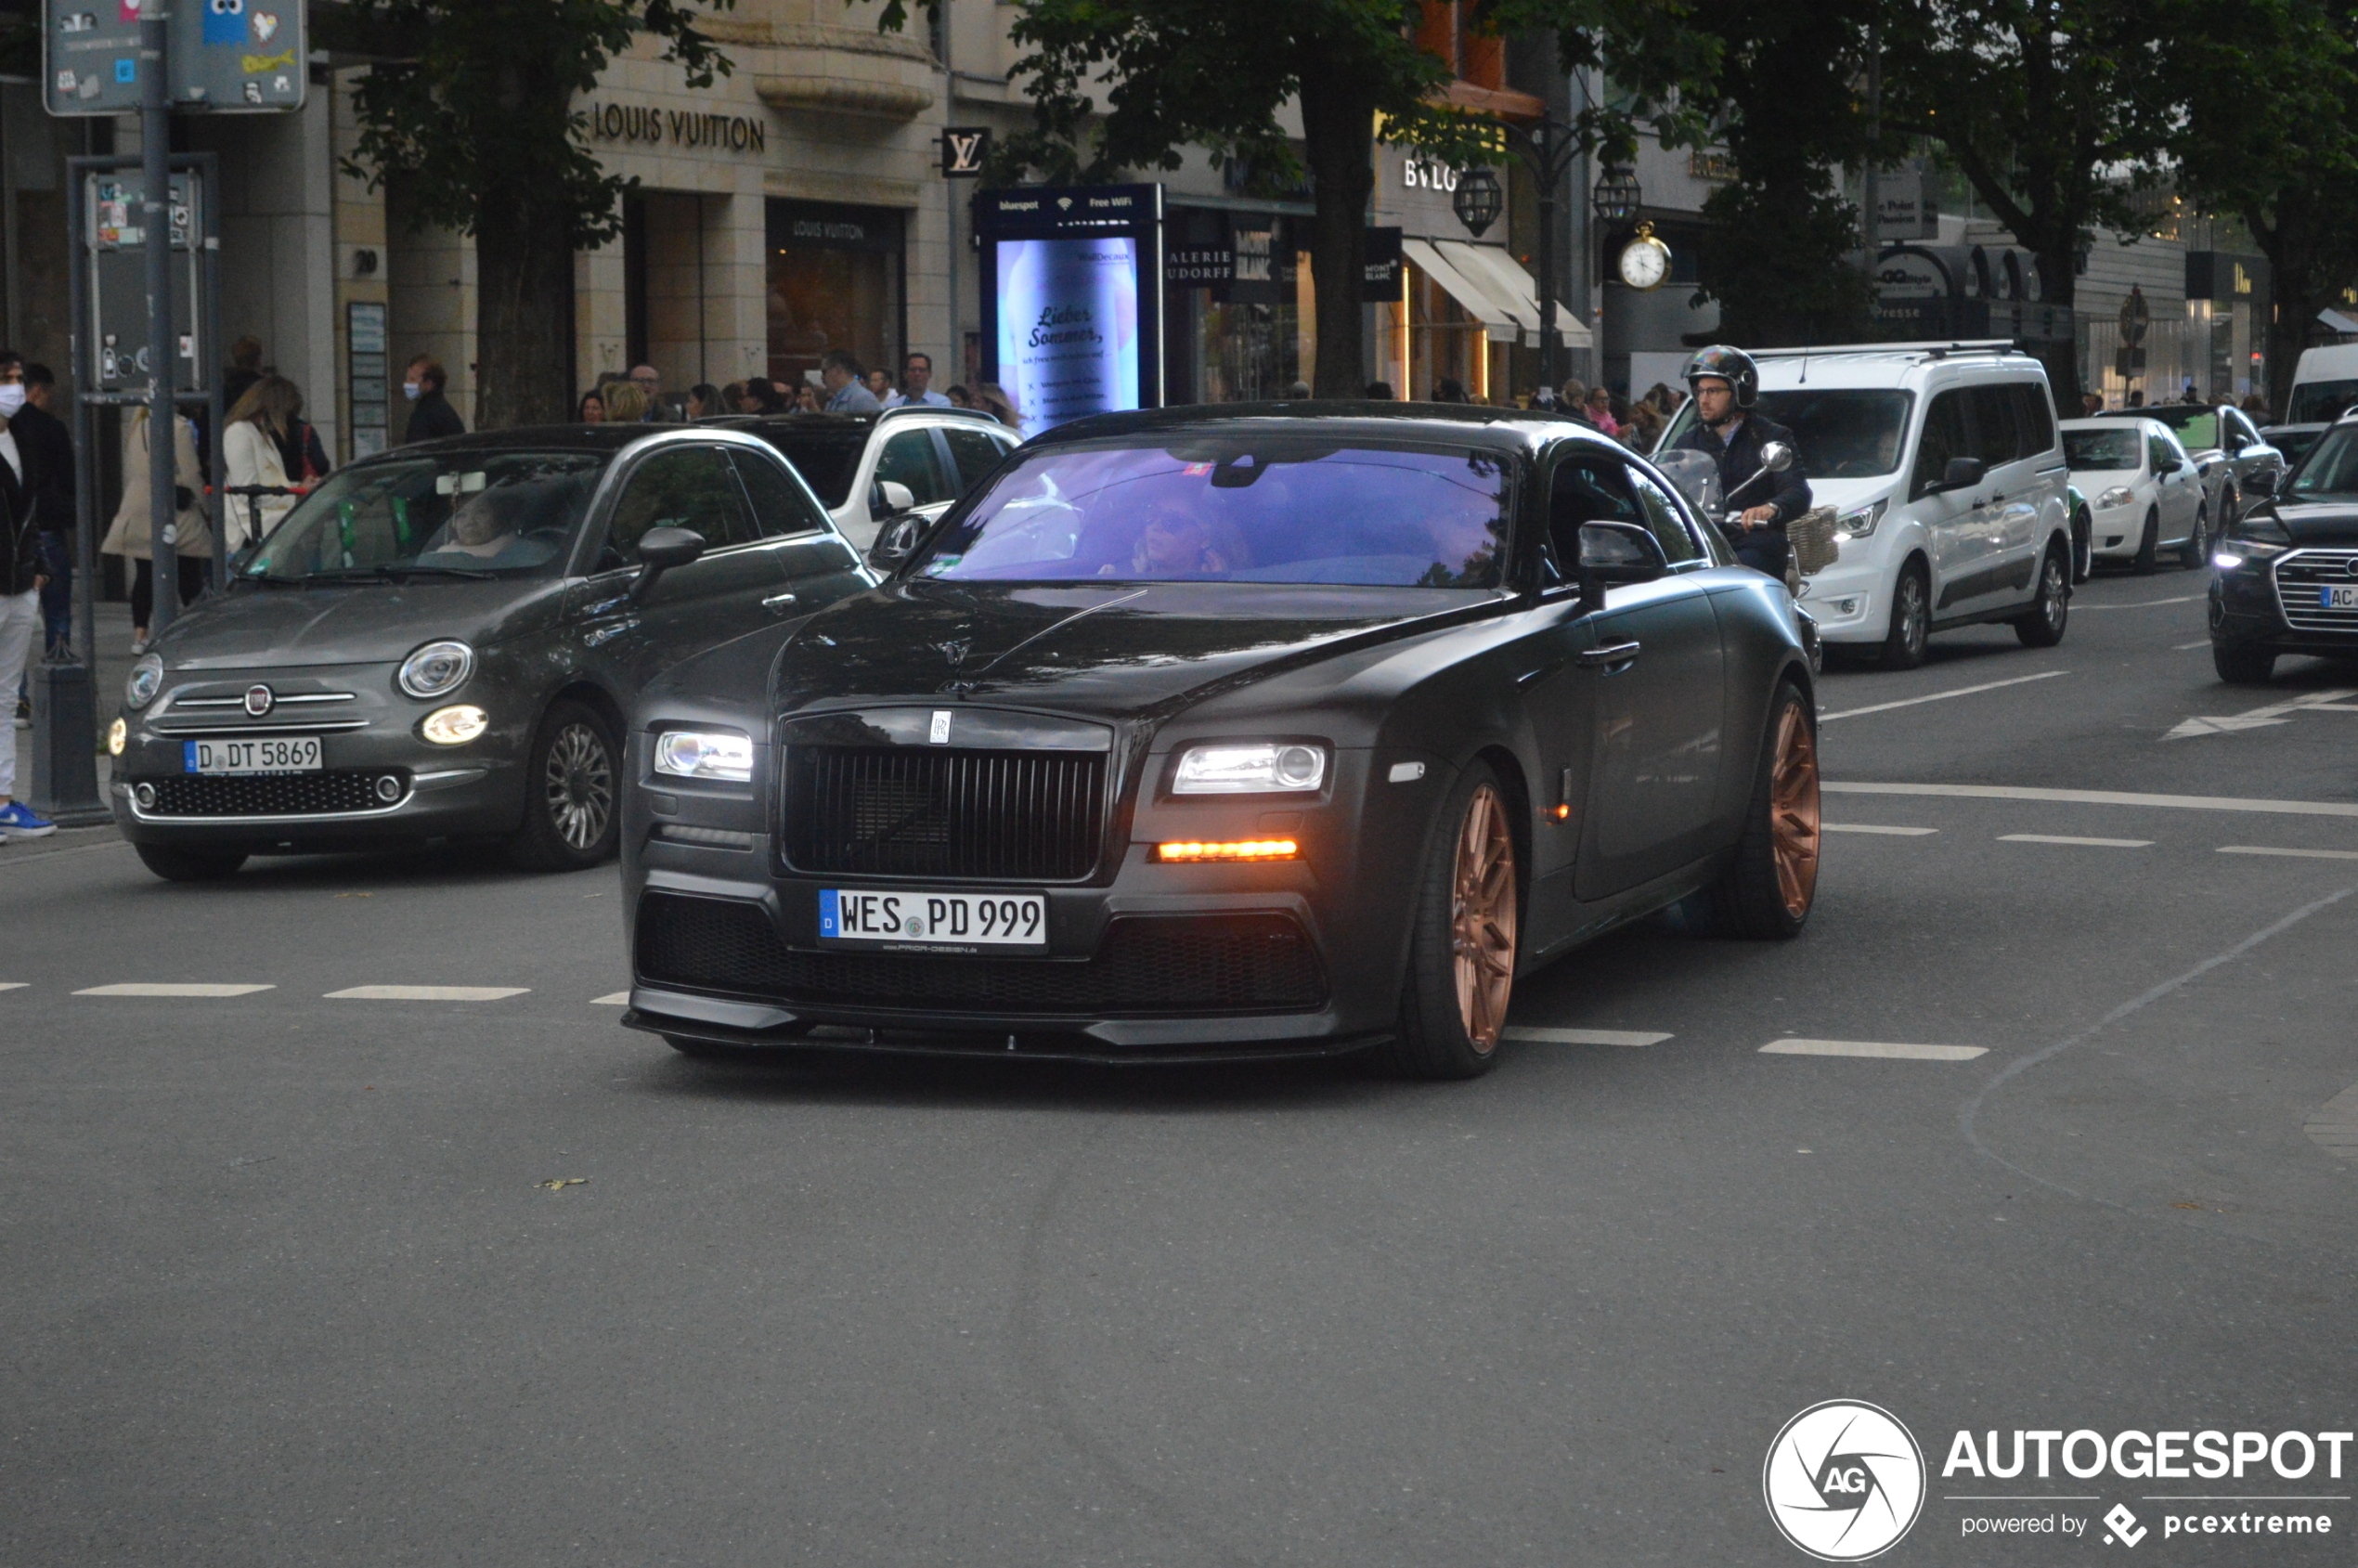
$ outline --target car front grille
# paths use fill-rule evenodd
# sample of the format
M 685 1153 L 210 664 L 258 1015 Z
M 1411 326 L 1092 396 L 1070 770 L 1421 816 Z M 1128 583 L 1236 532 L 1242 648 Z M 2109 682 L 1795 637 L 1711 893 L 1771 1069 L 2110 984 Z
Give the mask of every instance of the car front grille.
M 2326 608 L 2322 603 L 2321 588 L 2358 585 L 2350 569 L 2353 561 L 2358 561 L 2358 550 L 2302 549 L 2276 561 L 2274 575 L 2281 612 L 2288 626 L 2300 630 L 2358 633 L 2358 609 Z
M 248 776 L 176 775 L 138 782 L 152 784 L 156 797 L 154 806 L 140 809 L 145 816 L 199 818 L 343 814 L 387 810 L 389 803 L 379 798 L 374 788 L 385 771 L 337 771 Z M 407 790 L 407 775 L 395 769 L 394 772 Z
M 1069 881 L 1086 877 L 1097 863 L 1105 831 L 1105 752 L 1029 752 L 799 745 L 788 747 L 782 842 L 789 863 L 805 872 L 969 879 Z
M 995 959 L 855 952 L 801 952 L 787 949 L 762 908 L 752 903 L 650 892 L 638 911 L 635 964 L 640 982 L 799 1005 L 1039 1015 L 1274 1012 L 1315 1007 L 1326 999 L 1326 980 L 1305 932 L 1289 914 L 1121 916 L 1110 922 L 1097 954 L 1089 960 Z

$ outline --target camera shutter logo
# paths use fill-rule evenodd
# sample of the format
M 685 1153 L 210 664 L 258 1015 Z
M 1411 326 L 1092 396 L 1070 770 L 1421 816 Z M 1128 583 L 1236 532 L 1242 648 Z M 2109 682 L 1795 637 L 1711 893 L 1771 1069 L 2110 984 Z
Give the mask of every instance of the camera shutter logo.
M 1794 1547 L 1822 1562 L 1850 1562 L 1874 1558 L 1902 1539 L 1919 1516 L 1925 1494 L 1925 1469 L 1921 1451 L 1906 1427 L 1885 1410 L 1859 1402 L 1833 1399 L 1807 1408 L 1789 1420 L 1771 1444 L 1763 1470 L 1764 1498 L 1773 1522 Z

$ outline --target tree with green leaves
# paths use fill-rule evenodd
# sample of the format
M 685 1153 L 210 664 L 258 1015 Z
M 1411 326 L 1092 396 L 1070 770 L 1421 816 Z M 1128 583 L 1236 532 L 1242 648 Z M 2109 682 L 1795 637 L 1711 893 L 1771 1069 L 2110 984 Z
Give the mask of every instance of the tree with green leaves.
M 354 103 L 361 130 L 347 169 L 377 186 L 394 173 L 407 177 L 415 222 L 446 226 L 473 239 L 477 264 L 477 419 L 486 428 L 566 419 L 571 403 L 569 330 L 575 251 L 608 242 L 620 232 L 620 200 L 632 182 L 607 174 L 587 146 L 588 120 L 574 101 L 595 87 L 604 66 L 642 34 L 658 42 L 661 59 L 680 65 L 690 87 L 705 87 L 731 66 L 686 5 L 670 0 L 349 0 L 332 21 L 322 13 L 322 44 L 372 56 L 378 60 L 357 82 Z
M 1315 201 L 1310 251 L 1316 291 L 1316 396 L 1359 396 L 1367 370 L 1359 291 L 1378 140 L 1413 147 L 1458 167 L 1502 160 L 1496 122 L 1442 101 L 1451 68 L 1416 43 L 1421 0 L 1017 0 L 1012 36 L 1030 51 L 1016 66 L 1035 101 L 1034 127 L 1004 147 L 993 176 L 1082 183 L 1114 178 L 1120 171 L 1179 168 L 1182 149 L 1196 144 L 1281 185 L 1308 173 Z M 1605 64 L 1625 97 L 1584 110 L 1576 131 L 1589 148 L 1628 149 L 1641 121 L 1675 138 L 1697 136 L 1700 122 L 1673 97 L 1673 86 L 1700 75 L 1708 41 L 1682 25 L 1686 0 L 1482 0 L 1468 17 L 1474 30 L 1499 37 L 1544 28 L 1559 35 L 1566 70 Z M 1298 154 L 1282 117 L 1290 105 L 1299 112 L 1302 146 Z M 901 26 L 903 6 L 895 0 L 881 25 Z
M 2247 0 L 2224 19 L 2178 0 L 2173 6 L 2189 110 L 2170 148 L 2180 189 L 2206 208 L 2239 216 L 2271 266 L 2274 311 L 2265 340 L 2270 404 L 2282 418 L 2287 408 L 2293 374 L 2317 314 L 2358 280 L 2358 6 L 2315 0 Z

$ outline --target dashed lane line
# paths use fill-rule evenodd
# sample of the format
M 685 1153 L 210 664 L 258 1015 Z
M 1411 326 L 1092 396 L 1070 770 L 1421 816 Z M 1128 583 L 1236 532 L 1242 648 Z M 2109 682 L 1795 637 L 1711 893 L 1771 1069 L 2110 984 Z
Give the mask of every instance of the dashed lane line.
M 1798 1038 L 1786 1038 L 1774 1041 L 1759 1048 L 1761 1054 L 1943 1061 L 1966 1061 L 1987 1055 L 1986 1047 Z
M 529 988 L 401 985 L 361 985 L 325 994 L 324 999 L 477 1002 L 495 1001 L 527 993 Z
M 1955 798 L 1975 798 L 2358 818 L 2358 802 L 2326 802 L 2207 797 L 1994 785 L 1839 782 L 1821 782 L 1821 792 L 1835 794 L 1912 796 Z
M 2074 604 L 2072 613 L 2085 613 L 2092 611 L 2107 611 L 2162 606 L 2197 602 L 2206 595 L 2188 595 L 2176 597 L 2113 604 Z
M 2171 651 L 2188 651 L 2209 648 L 2213 645 L 2209 638 L 2196 641 L 2173 645 Z
M 2338 860 L 2358 860 L 2358 851 L 2253 846 L 2223 846 L 2217 849 L 2217 853 L 2276 857 Z
M 1999 835 L 1999 841 L 2083 847 L 2132 848 L 2151 847 L 2154 841 L 2106 837 L 2027 834 Z
M 28 988 L 31 982 L 0 982 L 0 991 L 5 991 Z
M 2070 672 L 2064 670 L 2052 670 L 2036 674 L 1955 689 L 1819 716 L 1820 723 L 1973 694 L 2058 677 Z
M 167 998 L 233 998 L 274 989 L 272 984 L 202 983 L 160 983 L 126 982 L 83 989 L 71 993 L 78 996 Z
M 1935 836 L 1940 830 L 1925 827 L 1872 824 L 1820 823 L 1821 831 L 1827 832 L 1906 836 Z
M 611 993 L 591 999 L 591 1005 L 628 1005 L 630 993 L 627 991 Z
M 1624 1047 L 1642 1047 L 1651 1046 L 1674 1038 L 1671 1033 L 1516 1026 L 1509 1026 L 1502 1033 L 1507 1040 L 1541 1043 L 1576 1044 Z
M 2304 1123 L 2304 1133 L 2323 1150 L 2338 1159 L 2358 1160 L 2358 1085 L 2352 1085 L 2326 1103 Z

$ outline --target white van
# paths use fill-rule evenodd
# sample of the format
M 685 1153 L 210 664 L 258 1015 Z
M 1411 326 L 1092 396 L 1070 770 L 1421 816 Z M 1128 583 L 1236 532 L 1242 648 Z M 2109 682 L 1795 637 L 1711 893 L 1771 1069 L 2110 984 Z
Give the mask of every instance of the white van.
M 2298 361 L 2287 411 L 2279 423 L 2335 422 L 2358 401 L 2358 344 L 2339 344 L 2304 349 Z
M 1759 413 L 1791 430 L 1816 504 L 1836 509 L 1838 560 L 1801 583 L 1801 598 L 1830 648 L 1880 651 L 1886 668 L 1920 665 L 1930 632 L 1975 623 L 2010 622 L 2027 646 L 2054 646 L 2065 633 L 2072 573 L 2067 469 L 2044 369 L 2038 360 L 2002 342 L 1875 344 L 1753 352 L 1760 375 Z M 1693 425 L 1692 401 L 1682 407 L 1663 437 L 1665 448 Z

